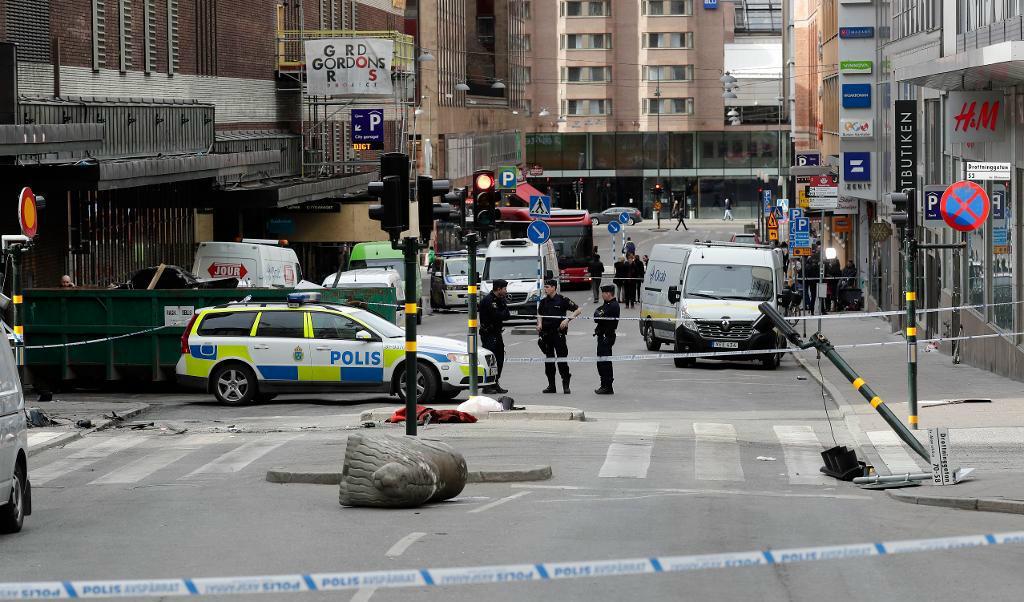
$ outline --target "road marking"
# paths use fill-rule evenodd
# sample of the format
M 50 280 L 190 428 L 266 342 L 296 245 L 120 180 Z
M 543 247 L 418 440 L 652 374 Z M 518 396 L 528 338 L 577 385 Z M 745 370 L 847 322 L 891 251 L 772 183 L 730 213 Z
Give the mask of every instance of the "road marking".
M 29 449 L 36 447 L 65 434 L 70 431 L 58 431 L 56 432 L 43 432 L 29 433 L 27 442 Z
M 174 441 L 169 445 L 135 460 L 96 479 L 89 484 L 93 485 L 122 484 L 135 483 L 172 464 L 206 445 L 217 443 L 227 438 L 227 434 L 201 434 Z
M 902 441 L 895 432 L 888 431 L 870 431 L 866 434 L 891 474 L 919 473 L 923 471 L 915 460 L 906 450 Z
M 659 429 L 659 423 L 620 422 L 613 436 L 613 443 L 609 446 L 605 461 L 600 470 L 599 477 L 606 478 L 622 477 L 627 478 L 646 478 L 650 465 L 655 437 Z
M 811 426 L 780 426 L 774 426 L 774 431 L 782 446 L 790 484 L 813 485 L 824 485 L 834 483 L 819 470 L 823 463 L 821 456 L 822 446 Z
M 874 500 L 871 496 L 859 495 L 823 493 L 796 493 L 776 491 L 737 490 L 719 489 L 691 489 L 671 488 L 649 489 L 615 488 L 611 490 L 619 493 L 626 492 L 635 492 L 639 494 L 652 493 L 675 493 L 714 496 L 727 495 L 757 497 L 825 499 L 850 500 Z M 543 485 L 512 484 L 510 488 L 517 489 L 574 491 L 597 491 L 608 492 L 607 488 L 571 486 Z
M 426 535 L 424 532 L 413 532 L 398 541 L 386 552 L 385 556 L 389 558 L 396 558 L 400 556 L 414 543 Z
M 740 453 L 735 429 L 732 424 L 694 422 L 693 426 L 695 437 L 695 453 L 694 457 L 695 479 L 699 480 L 722 481 L 744 481 L 744 475 L 740 459 Z
M 480 513 L 501 505 L 529 494 L 531 491 L 523 491 L 500 499 L 469 511 L 469 513 Z
M 129 437 L 123 436 L 108 438 L 99 442 L 88 442 L 85 447 L 76 451 L 65 458 L 32 470 L 30 476 L 33 485 L 42 485 L 62 476 L 81 469 L 108 456 L 135 446 L 143 441 L 144 437 Z M 67 449 L 79 447 L 72 443 Z
M 299 436 L 299 434 L 294 434 L 278 439 L 262 439 L 244 444 L 210 462 L 186 475 L 180 478 L 185 479 L 202 474 L 225 474 L 238 472 L 253 462 L 287 442 Z

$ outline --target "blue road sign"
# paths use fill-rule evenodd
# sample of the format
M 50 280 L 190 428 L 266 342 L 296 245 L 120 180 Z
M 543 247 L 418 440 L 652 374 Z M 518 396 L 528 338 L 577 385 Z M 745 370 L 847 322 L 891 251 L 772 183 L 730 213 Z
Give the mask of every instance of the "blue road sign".
M 783 208 L 779 206 L 771 207 L 771 212 L 777 220 L 782 220 L 784 217 L 784 213 Z
M 816 166 L 820 164 L 820 153 L 816 151 L 812 152 L 800 152 L 796 153 L 795 162 L 795 166 Z
M 946 187 L 938 186 L 926 186 L 924 190 L 924 212 L 926 221 L 943 221 L 940 210 L 941 197 Z
M 803 216 L 803 212 L 801 208 L 797 207 L 794 207 L 789 209 L 789 220 L 792 222 Z
M 541 220 L 535 220 L 530 223 L 527 229 L 528 238 L 533 242 L 539 245 L 549 240 L 551 232 L 550 227 L 547 223 Z
M 614 235 L 619 233 L 622 229 L 622 224 L 617 221 L 612 221 L 608 223 L 607 228 L 610 234 Z
M 542 195 L 535 195 L 530 197 L 529 213 L 530 217 L 539 218 L 546 218 L 551 216 L 551 200 L 550 196 Z
M 772 195 L 771 190 L 762 190 L 762 196 L 763 214 L 767 216 L 771 213 L 772 209 Z
M 999 190 L 991 192 L 991 201 L 992 215 L 993 219 L 1001 220 L 1005 218 L 1005 191 Z
M 515 190 L 517 185 L 518 169 L 514 166 L 502 166 L 496 173 L 496 188 L 500 190 Z
M 630 217 L 628 212 L 621 212 L 618 217 L 618 221 L 622 224 L 628 224 Z
M 983 226 L 990 212 L 990 202 L 988 196 L 983 188 L 974 182 L 963 180 L 950 185 L 943 194 L 940 203 L 940 212 L 946 224 L 956 230 L 963 232 L 969 232 Z
M 384 109 L 352 109 L 352 124 L 351 143 L 356 144 L 369 144 L 369 150 L 384 150 Z

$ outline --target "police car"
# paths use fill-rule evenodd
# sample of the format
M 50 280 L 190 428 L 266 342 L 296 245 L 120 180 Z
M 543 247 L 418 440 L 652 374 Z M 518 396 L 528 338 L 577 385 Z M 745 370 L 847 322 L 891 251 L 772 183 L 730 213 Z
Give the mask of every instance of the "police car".
M 198 310 L 181 336 L 181 357 L 175 369 L 180 383 L 212 393 L 221 402 L 230 406 L 271 399 L 280 393 L 335 392 L 373 392 L 399 395 L 404 400 L 406 384 L 404 331 L 385 319 L 360 308 L 320 303 L 320 293 L 292 293 L 286 302 L 240 302 Z M 417 402 L 450 401 L 469 386 L 469 357 L 465 343 L 444 337 L 418 336 Z M 481 348 L 478 359 L 478 381 L 481 387 L 494 382 L 498 373 L 495 356 Z

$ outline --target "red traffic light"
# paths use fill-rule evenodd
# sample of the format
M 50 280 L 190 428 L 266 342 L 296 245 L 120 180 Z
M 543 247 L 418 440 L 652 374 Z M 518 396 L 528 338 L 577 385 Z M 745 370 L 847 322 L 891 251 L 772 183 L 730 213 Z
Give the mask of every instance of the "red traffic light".
M 479 173 L 475 176 L 474 183 L 474 188 L 478 191 L 487 191 L 494 187 L 495 181 L 494 176 L 490 173 Z

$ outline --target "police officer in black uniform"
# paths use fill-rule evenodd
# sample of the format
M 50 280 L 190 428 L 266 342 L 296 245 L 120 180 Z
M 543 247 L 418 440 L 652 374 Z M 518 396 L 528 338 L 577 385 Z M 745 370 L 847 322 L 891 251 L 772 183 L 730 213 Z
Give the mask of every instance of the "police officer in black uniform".
M 494 279 L 492 289 L 479 303 L 480 333 L 482 346 L 490 351 L 496 356 L 498 375 L 493 385 L 484 389 L 483 393 L 496 394 L 503 394 L 509 392 L 500 386 L 500 379 L 503 367 L 504 355 L 504 345 L 502 333 L 503 323 L 512 317 L 506 303 L 507 293 L 507 281 L 503 279 Z
M 613 346 L 615 342 L 620 308 L 616 298 L 614 285 L 601 286 L 602 297 L 604 304 L 594 310 L 595 326 L 595 335 L 597 339 L 597 356 L 613 356 Z M 613 369 L 611 361 L 598 361 L 597 368 L 600 378 L 600 386 L 594 393 L 601 395 L 609 395 L 614 393 L 612 386 L 613 380 Z
M 557 293 L 557 280 L 551 279 L 544 282 L 544 295 L 539 304 L 539 313 L 537 321 L 537 329 L 540 335 L 538 345 L 547 358 L 568 356 L 566 334 L 569 322 L 579 316 L 581 310 L 574 301 Z M 569 395 L 571 374 L 567 363 L 557 361 L 557 367 L 562 379 L 563 392 Z M 555 363 L 547 362 L 544 367 L 549 386 L 542 393 L 555 393 Z

